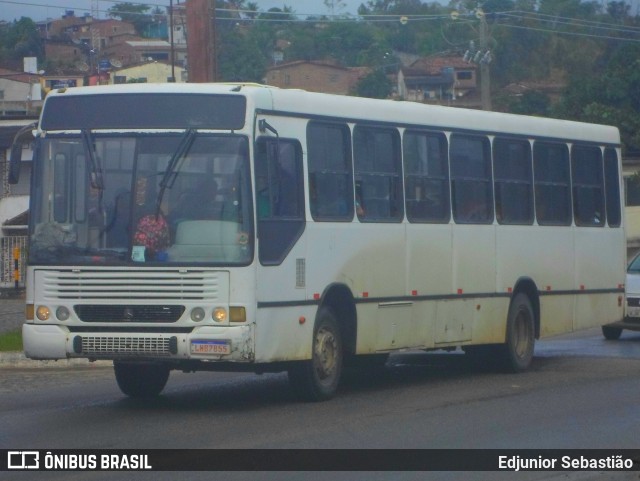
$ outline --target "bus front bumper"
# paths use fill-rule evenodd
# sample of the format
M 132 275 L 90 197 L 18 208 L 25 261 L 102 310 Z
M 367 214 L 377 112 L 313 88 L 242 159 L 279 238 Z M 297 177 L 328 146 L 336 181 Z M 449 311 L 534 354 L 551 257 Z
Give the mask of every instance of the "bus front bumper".
M 253 331 L 253 325 L 231 326 L 205 326 L 196 328 L 188 333 L 112 332 L 73 332 L 65 326 L 53 325 L 24 324 L 22 331 L 25 355 L 30 359 L 47 360 L 73 358 L 104 359 L 118 360 L 129 359 L 164 360 L 168 361 L 191 360 L 237 362 L 252 362 L 255 358 Z

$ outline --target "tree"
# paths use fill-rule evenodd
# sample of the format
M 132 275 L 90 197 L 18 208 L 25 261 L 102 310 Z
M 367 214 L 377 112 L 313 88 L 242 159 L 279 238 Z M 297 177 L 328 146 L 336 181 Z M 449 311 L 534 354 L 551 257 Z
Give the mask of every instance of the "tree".
M 392 86 L 391 82 L 384 73 L 382 69 L 375 69 L 374 71 L 361 79 L 356 85 L 355 90 L 357 96 L 364 97 L 382 99 L 388 98 L 391 92 Z
M 329 11 L 329 12 L 333 17 L 333 15 L 337 15 L 343 10 L 346 8 L 346 3 L 342 0 L 323 0 L 323 2 L 325 6 Z
M 573 75 L 559 104 L 555 106 L 554 113 L 558 117 L 617 126 L 620 130 L 625 153 L 640 154 L 640 59 L 640 46 L 633 44 L 612 44 L 600 57 L 599 73 L 595 75 Z
M 44 53 L 42 43 L 35 23 L 29 18 L 23 16 L 20 20 L 15 21 L 0 33 L 0 47 L 1 57 L 11 61 L 20 61 L 25 57 L 35 56 L 42 61 L 44 57 Z
M 151 7 L 144 4 L 135 4 L 128 2 L 124 2 L 115 4 L 107 10 L 109 16 L 113 18 L 118 18 L 123 21 L 133 24 L 136 30 L 139 34 L 145 31 L 145 29 L 153 20 L 152 16 L 146 13 Z
M 523 93 L 517 100 L 510 102 L 509 108 L 510 112 L 518 114 L 547 116 L 549 113 L 550 105 L 550 101 L 548 96 L 540 91 L 530 90 Z

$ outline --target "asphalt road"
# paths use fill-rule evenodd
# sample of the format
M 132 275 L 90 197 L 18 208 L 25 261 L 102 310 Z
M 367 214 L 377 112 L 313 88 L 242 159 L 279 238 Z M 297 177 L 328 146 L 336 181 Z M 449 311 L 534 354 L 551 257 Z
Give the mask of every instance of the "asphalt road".
M 470 365 L 463 355 L 419 352 L 393 356 L 384 371 L 348 374 L 336 398 L 327 403 L 309 404 L 295 402 L 284 374 L 263 375 L 220 373 L 173 374 L 163 395 L 155 401 L 127 400 L 117 389 L 111 368 L 87 364 L 66 369 L 48 368 L 0 369 L 0 448 L 132 448 L 388 448 L 638 448 L 640 427 L 640 333 L 624 332 L 620 341 L 605 341 L 596 329 L 539 342 L 531 371 L 517 375 L 500 374 Z M 300 473 L 235 473 L 143 473 L 120 475 L 113 473 L 47 473 L 46 479 L 222 479 L 226 481 L 266 479 L 343 479 L 347 480 L 410 479 L 483 479 L 568 480 L 581 479 L 640 480 L 639 473 Z M 14 475 L 11 479 L 28 479 Z

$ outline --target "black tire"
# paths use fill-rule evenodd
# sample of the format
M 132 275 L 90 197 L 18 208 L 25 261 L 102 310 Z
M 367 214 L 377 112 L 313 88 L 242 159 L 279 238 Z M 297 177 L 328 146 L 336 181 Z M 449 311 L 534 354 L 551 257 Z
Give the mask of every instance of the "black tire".
M 314 327 L 312 349 L 312 359 L 295 363 L 288 371 L 289 382 L 296 394 L 301 400 L 314 402 L 327 400 L 333 397 L 337 390 L 342 372 L 343 362 L 343 347 L 341 333 L 335 316 L 329 307 L 321 307 L 317 314 Z
M 602 326 L 602 333 L 606 340 L 618 340 L 620 337 L 623 329 L 622 328 L 607 326 Z
M 121 391 L 126 395 L 133 398 L 147 398 L 154 397 L 160 394 L 166 385 L 170 371 L 167 365 L 156 363 L 130 362 L 114 361 L 114 370 L 117 383 Z
M 507 321 L 506 343 L 501 347 L 502 353 L 502 358 L 501 367 L 508 372 L 520 372 L 524 371 L 530 367 L 533 357 L 535 341 L 535 321 L 531 303 L 527 295 L 520 293 L 513 298 L 510 306 Z

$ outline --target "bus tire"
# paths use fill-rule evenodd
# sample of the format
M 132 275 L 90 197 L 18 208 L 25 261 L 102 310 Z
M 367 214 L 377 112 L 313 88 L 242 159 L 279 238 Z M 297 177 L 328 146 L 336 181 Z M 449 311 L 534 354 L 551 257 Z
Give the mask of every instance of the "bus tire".
M 314 327 L 312 351 L 312 359 L 295 363 L 288 371 L 289 382 L 296 394 L 301 400 L 313 402 L 322 401 L 332 398 L 337 390 L 343 368 L 343 343 L 341 333 L 335 316 L 329 307 L 321 307 L 318 312 Z
M 525 371 L 531 364 L 533 357 L 535 341 L 535 321 L 531 303 L 527 295 L 523 293 L 519 293 L 513 299 L 510 305 L 507 321 L 507 326 L 506 341 L 502 348 L 503 353 L 502 366 L 506 371 L 515 373 Z
M 602 333 L 606 340 L 618 340 L 620 337 L 623 329 L 621 328 L 614 327 L 608 326 L 602 326 Z
M 130 362 L 118 361 L 114 361 L 114 370 L 117 384 L 121 391 L 126 395 L 133 398 L 148 398 L 157 396 L 164 388 L 167 382 L 170 371 L 167 365 L 156 363 Z

